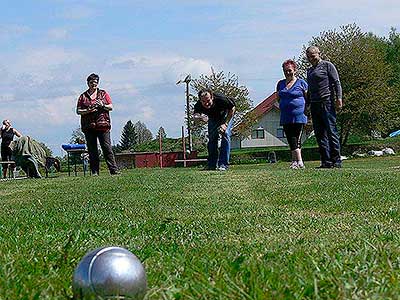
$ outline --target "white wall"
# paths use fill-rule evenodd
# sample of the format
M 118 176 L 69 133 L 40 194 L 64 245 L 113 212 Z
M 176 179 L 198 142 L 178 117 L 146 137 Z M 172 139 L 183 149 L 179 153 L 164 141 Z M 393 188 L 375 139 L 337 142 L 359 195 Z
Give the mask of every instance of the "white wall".
M 251 135 L 241 141 L 241 148 L 254 147 L 279 146 L 283 146 L 287 145 L 286 138 L 277 138 L 276 136 L 278 128 L 283 128 L 280 125 L 280 111 L 274 108 L 266 114 L 253 126 L 253 130 L 261 127 L 264 128 L 264 139 L 252 139 Z M 239 148 L 240 146 L 239 142 L 239 138 L 233 136 L 232 141 L 232 148 Z

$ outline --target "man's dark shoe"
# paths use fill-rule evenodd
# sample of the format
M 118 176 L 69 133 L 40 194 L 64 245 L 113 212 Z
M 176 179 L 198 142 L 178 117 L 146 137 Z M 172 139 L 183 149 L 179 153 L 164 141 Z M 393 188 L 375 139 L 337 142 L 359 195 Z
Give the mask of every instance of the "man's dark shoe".
M 333 164 L 333 168 L 342 168 L 342 163 L 340 162 L 336 162 Z
M 333 165 L 324 163 L 319 166 L 315 168 L 317 169 L 329 169 L 333 168 Z
M 213 167 L 207 166 L 202 169 L 204 171 L 211 171 L 216 170 L 216 167 Z

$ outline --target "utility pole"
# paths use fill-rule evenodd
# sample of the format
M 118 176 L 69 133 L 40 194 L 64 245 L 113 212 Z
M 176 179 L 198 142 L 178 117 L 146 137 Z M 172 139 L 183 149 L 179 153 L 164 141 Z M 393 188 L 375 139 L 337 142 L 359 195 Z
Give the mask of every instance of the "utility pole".
M 189 85 L 191 80 L 191 76 L 190 74 L 186 76 L 184 80 L 180 80 L 175 84 L 186 83 L 186 110 L 187 124 L 187 128 L 189 144 L 189 149 L 191 153 L 193 150 L 193 145 L 191 132 L 190 119 L 190 112 L 189 99 L 190 101 Z

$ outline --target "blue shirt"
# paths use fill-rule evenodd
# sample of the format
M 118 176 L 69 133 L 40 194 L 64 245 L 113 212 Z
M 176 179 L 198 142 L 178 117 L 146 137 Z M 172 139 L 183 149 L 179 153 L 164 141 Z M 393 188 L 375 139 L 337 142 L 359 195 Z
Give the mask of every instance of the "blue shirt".
M 304 124 L 307 123 L 307 118 L 304 113 L 305 107 L 305 99 L 304 94 L 308 88 L 307 82 L 302 79 L 297 79 L 295 83 L 288 90 L 286 87 L 286 80 L 284 79 L 278 82 L 277 86 L 277 90 L 280 100 L 279 105 L 281 114 L 280 115 L 280 121 L 281 125 L 286 124 L 296 123 L 300 123 Z

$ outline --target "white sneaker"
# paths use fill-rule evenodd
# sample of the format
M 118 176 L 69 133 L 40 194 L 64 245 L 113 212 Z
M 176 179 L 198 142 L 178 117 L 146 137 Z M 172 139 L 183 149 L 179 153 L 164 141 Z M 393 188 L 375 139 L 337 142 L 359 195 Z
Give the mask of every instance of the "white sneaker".
M 301 161 L 296 163 L 298 164 L 297 165 L 299 169 L 304 169 L 305 167 L 304 163 Z
M 217 170 L 222 171 L 227 171 L 228 169 L 228 167 L 223 165 L 222 165 L 218 167 Z
M 295 161 L 293 161 L 289 167 L 291 169 L 298 169 L 299 167 L 297 162 Z

